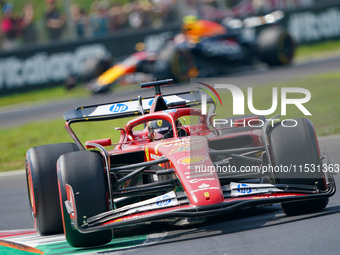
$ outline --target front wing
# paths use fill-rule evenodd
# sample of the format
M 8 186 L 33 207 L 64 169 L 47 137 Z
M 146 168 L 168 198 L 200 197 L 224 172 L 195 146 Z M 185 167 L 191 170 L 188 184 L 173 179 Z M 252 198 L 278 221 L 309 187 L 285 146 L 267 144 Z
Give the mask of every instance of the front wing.
M 74 215 L 73 226 L 81 233 L 87 233 L 130 226 L 139 224 L 143 224 L 160 220 L 166 220 L 174 218 L 199 217 L 205 217 L 228 213 L 247 207 L 297 201 L 330 197 L 335 194 L 336 189 L 334 179 L 332 174 L 328 173 L 327 180 L 327 190 L 322 192 L 315 190 L 313 191 L 302 186 L 295 189 L 286 185 L 286 189 L 280 189 L 285 185 L 278 185 L 265 194 L 256 194 L 237 197 L 225 196 L 223 203 L 214 204 L 207 206 L 195 206 L 191 205 L 186 202 L 181 202 L 177 201 L 175 193 L 172 191 L 164 195 L 128 206 L 96 215 L 87 219 L 80 226 L 77 212 L 76 199 L 71 188 L 72 205 L 70 201 L 64 201 L 67 205 L 69 214 Z M 163 209 L 157 209 L 156 203 L 161 203 Z

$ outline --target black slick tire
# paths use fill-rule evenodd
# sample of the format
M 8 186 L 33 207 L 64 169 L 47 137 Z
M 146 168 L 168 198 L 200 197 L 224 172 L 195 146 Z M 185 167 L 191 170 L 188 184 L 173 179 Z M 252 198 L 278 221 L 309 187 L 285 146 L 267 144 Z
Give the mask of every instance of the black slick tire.
M 61 143 L 59 144 L 51 144 L 34 147 L 29 149 L 26 154 L 26 177 L 29 200 L 34 226 L 38 233 L 45 235 L 54 234 L 63 232 L 62 222 L 60 208 L 56 166 L 58 158 L 63 154 L 79 150 L 75 143 Z
M 74 220 L 67 210 L 65 203 L 68 200 L 67 195 L 68 197 L 66 186 L 71 187 L 73 192 L 75 201 L 77 218 L 79 227 L 83 224 L 84 218 L 88 218 L 98 214 L 109 210 L 108 198 L 106 184 L 106 179 L 104 171 L 103 159 L 99 153 L 88 151 L 80 151 L 62 155 L 58 161 L 58 175 L 60 199 L 60 203 L 62 207 L 62 214 L 64 226 L 64 233 L 69 244 L 73 247 L 91 247 L 105 244 L 111 241 L 112 237 L 112 230 L 107 230 L 89 233 L 81 233 L 73 227 L 73 222 Z
M 296 47 L 295 43 L 292 38 L 287 31 L 281 28 L 267 28 L 260 32 L 257 43 L 257 50 L 260 57 L 260 60 L 266 63 L 270 66 L 284 66 L 289 65 L 292 63 L 294 56 Z
M 305 166 L 306 163 L 310 167 L 314 166 L 317 168 L 320 164 L 320 156 L 316 137 L 313 125 L 307 118 L 296 119 L 297 123 L 296 127 L 284 127 L 278 123 L 269 131 L 269 135 L 270 153 L 274 166 L 294 166 L 300 169 L 299 166 Z M 322 171 L 320 172 L 302 171 L 294 174 L 281 171 L 276 173 L 275 174 L 276 182 L 280 184 L 289 184 L 318 185 L 319 190 L 325 190 L 326 186 Z M 322 210 L 327 206 L 328 198 L 322 198 L 320 199 L 315 199 L 302 201 L 282 203 L 281 205 L 285 214 L 289 216 L 318 211 Z

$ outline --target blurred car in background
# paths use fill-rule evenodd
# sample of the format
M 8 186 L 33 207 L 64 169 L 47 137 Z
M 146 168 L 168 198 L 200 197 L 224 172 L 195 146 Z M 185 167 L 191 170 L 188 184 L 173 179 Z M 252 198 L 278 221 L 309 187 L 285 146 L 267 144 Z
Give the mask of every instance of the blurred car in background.
M 158 37 L 157 44 L 151 40 L 136 45 L 137 52 L 123 60 L 116 63 L 109 67 L 109 62 L 106 56 L 91 62 L 98 64 L 89 66 L 91 70 L 87 71 L 86 85 L 94 94 L 107 92 L 115 84 L 119 84 L 122 79 L 128 75 L 140 73 L 149 75 L 158 80 L 170 77 L 176 82 L 185 82 L 193 78 L 209 77 L 228 73 L 236 67 L 251 65 L 262 62 L 272 66 L 284 66 L 292 63 L 296 46 L 291 36 L 280 22 L 285 15 L 281 10 L 266 15 L 247 18 L 243 20 L 239 19 L 225 19 L 222 24 L 207 20 L 200 20 L 193 16 L 188 16 L 184 20 L 180 33 L 176 34 L 164 33 Z

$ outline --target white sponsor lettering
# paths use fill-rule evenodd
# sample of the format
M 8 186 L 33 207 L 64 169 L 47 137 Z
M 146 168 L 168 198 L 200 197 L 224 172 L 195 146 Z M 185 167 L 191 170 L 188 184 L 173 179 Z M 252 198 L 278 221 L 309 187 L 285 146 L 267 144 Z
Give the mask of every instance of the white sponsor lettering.
M 84 71 L 84 64 L 87 59 L 94 58 L 99 54 L 107 51 L 104 45 L 100 44 L 94 44 L 76 48 L 74 52 L 61 52 L 48 55 L 44 52 L 39 52 L 32 56 L 26 59 L 20 59 L 16 57 L 11 57 L 0 59 L 0 89 L 6 87 L 7 89 L 11 89 L 21 87 L 28 85 L 36 85 L 49 82 L 66 80 L 71 74 L 83 75 Z
M 206 188 L 202 188 L 191 191 L 191 194 L 201 191 L 214 190 L 219 190 L 219 187 L 210 187 Z
M 339 8 L 334 7 L 328 9 L 321 13 L 317 14 L 310 12 L 304 12 L 300 13 L 292 14 L 288 22 L 289 31 L 298 43 L 309 42 L 340 36 L 340 12 Z
M 150 158 L 155 160 L 161 158 L 161 156 L 159 155 L 155 155 L 157 154 L 150 153 Z
M 193 184 L 199 182 L 204 181 L 208 181 L 217 180 L 214 178 L 202 178 L 198 179 L 194 179 L 188 180 L 188 182 Z
M 198 188 L 202 189 L 210 187 L 210 185 L 208 184 L 203 183 L 203 185 L 202 183 L 199 187 L 198 185 Z
M 274 192 L 282 192 L 283 190 L 278 189 L 274 186 L 276 185 L 268 184 L 260 184 L 244 183 L 240 183 L 232 182 L 230 183 L 231 195 L 235 197 L 239 196 L 243 196 L 255 194 L 264 194 Z

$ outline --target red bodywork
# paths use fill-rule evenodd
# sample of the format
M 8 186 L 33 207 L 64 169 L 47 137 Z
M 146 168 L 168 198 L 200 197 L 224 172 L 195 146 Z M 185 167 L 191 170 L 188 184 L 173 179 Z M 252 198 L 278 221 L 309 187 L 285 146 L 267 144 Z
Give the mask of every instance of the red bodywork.
M 212 133 L 207 125 L 207 116 L 201 114 L 201 110 L 196 108 L 181 108 L 168 112 L 153 112 L 155 106 L 152 106 L 149 114 L 138 117 L 128 122 L 125 126 L 120 138 L 119 143 L 109 154 L 113 155 L 135 151 L 145 151 L 145 162 L 155 160 L 163 156 L 169 159 L 169 162 L 162 164 L 163 167 L 175 169 L 176 175 L 180 181 L 189 199 L 191 206 L 204 206 L 222 203 L 224 199 L 221 185 L 216 172 L 212 170 L 213 163 L 210 158 L 208 141 L 213 140 L 219 140 L 221 137 Z M 151 141 L 148 137 L 148 130 L 146 127 L 144 130 L 133 132 L 133 128 L 148 122 L 161 119 L 167 121 L 172 124 L 172 129 L 176 131 L 176 120 L 183 116 L 199 116 L 202 123 L 181 127 L 186 130 L 189 136 L 180 138 L 175 131 L 173 138 L 155 141 Z M 229 137 L 233 137 L 243 135 L 248 135 L 252 137 L 253 142 L 250 146 L 261 146 L 260 132 L 253 130 L 245 132 L 238 132 L 234 134 L 230 134 Z M 196 168 L 209 169 L 197 178 L 197 172 L 195 173 Z M 99 143 L 104 146 L 109 144 L 107 139 L 103 139 Z M 241 126 L 244 120 L 235 121 L 235 126 Z M 251 119 L 255 120 L 259 117 L 247 118 L 246 122 Z M 199 187 L 204 183 L 206 187 Z M 193 179 L 200 180 L 196 182 L 192 181 Z
M 93 232 L 111 228 L 121 227 L 129 225 L 173 218 L 210 216 L 233 211 L 246 206 L 261 205 L 291 201 L 321 197 L 328 197 L 334 194 L 335 188 L 332 183 L 332 179 L 328 179 L 331 186 L 325 193 L 288 191 L 272 184 L 261 184 L 268 185 L 267 190 L 257 193 L 232 196 L 231 187 L 226 195 L 226 185 L 221 183 L 221 177 L 215 170 L 215 166 L 212 157 L 214 150 L 212 144 L 219 142 L 225 146 L 217 151 L 227 151 L 232 154 L 234 150 L 244 151 L 255 155 L 252 162 L 259 165 L 263 163 L 261 155 L 268 152 L 268 144 L 261 128 L 255 128 L 248 126 L 250 121 L 253 125 L 260 123 L 260 117 L 256 116 L 240 118 L 234 121 L 234 126 L 229 128 L 211 129 L 210 115 L 202 115 L 201 109 L 197 108 L 183 107 L 179 104 L 172 108 L 165 103 L 158 87 L 156 87 L 156 96 L 146 115 L 144 111 L 141 116 L 132 119 L 122 128 L 118 128 L 120 135 L 119 141 L 112 150 L 104 151 L 103 147 L 111 145 L 111 139 L 103 139 L 86 142 L 86 148 L 96 147 L 101 151 L 111 173 L 117 170 L 127 169 L 131 166 L 138 168 L 142 166 L 150 166 L 152 162 L 164 171 L 170 171 L 174 176 L 173 182 L 178 181 L 186 196 L 186 200 L 183 204 L 176 199 L 176 204 L 162 207 L 171 200 L 162 200 L 158 208 L 150 205 L 159 201 L 147 202 L 151 199 L 141 201 L 145 208 L 139 210 L 138 203 L 133 204 L 134 208 L 125 206 L 105 212 L 87 219 L 83 225 L 78 225 L 79 219 L 74 219 L 75 228 L 82 233 Z M 158 140 L 151 140 L 149 134 L 148 123 L 158 120 L 169 122 L 173 130 L 183 129 L 185 136 L 181 136 L 174 132 L 172 137 Z M 119 166 L 115 168 L 110 165 L 110 160 L 121 155 L 128 155 L 138 153 L 143 156 L 143 162 L 133 163 L 124 169 Z M 68 113 L 72 117 L 67 117 L 66 128 L 75 141 L 79 141 L 70 127 L 70 121 L 88 120 L 81 111 L 78 116 L 74 111 Z M 192 125 L 182 125 L 178 127 L 178 118 L 186 117 L 196 117 L 199 121 Z M 104 118 L 111 118 L 101 105 L 88 115 L 98 119 L 103 113 Z M 72 188 L 67 187 L 67 199 L 73 203 L 74 211 L 77 211 Z M 115 108 L 120 102 L 106 106 Z M 138 111 L 131 111 L 130 114 L 138 114 Z M 124 184 L 121 195 L 126 191 Z M 228 129 L 228 132 L 219 132 L 223 129 Z M 143 128 L 135 130 L 137 126 L 143 126 Z M 78 217 L 76 213 L 70 217 Z M 129 106 L 125 103 L 124 110 Z

